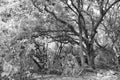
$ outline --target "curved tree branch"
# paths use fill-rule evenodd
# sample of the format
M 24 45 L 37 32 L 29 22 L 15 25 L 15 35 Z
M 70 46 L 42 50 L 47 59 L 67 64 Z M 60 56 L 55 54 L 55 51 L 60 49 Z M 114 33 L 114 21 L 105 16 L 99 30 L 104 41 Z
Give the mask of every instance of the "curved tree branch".
M 96 33 L 96 30 L 101 22 L 102 22 L 104 17 L 111 7 L 120 1 L 120 0 L 117 0 L 111 4 L 105 11 L 104 9 L 103 15 L 102 13 L 98 21 L 94 26 L 93 29 L 93 33 L 91 35 L 91 39 L 92 41 Z

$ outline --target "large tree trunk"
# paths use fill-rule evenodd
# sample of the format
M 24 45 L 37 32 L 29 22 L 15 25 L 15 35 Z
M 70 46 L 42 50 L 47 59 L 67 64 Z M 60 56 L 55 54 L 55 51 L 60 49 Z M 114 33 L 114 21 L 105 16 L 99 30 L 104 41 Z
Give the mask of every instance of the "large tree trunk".
M 78 6 L 77 4 L 78 10 L 78 20 L 79 34 L 79 49 L 80 47 L 79 51 L 80 49 L 79 54 L 81 61 L 81 67 L 85 68 L 84 67 L 85 63 L 83 52 L 82 42 L 82 40 L 83 42 L 82 37 L 83 28 L 85 24 L 84 23 L 83 17 L 81 13 L 80 6 L 80 2 L 81 4 L 80 0 L 78 0 Z
M 95 68 L 95 62 L 94 64 L 95 55 L 93 47 L 93 44 L 90 44 L 87 46 L 88 50 L 88 62 L 89 66 L 93 68 L 94 70 Z
M 91 55 L 89 60 L 90 62 L 89 66 L 90 65 L 93 69 L 95 69 L 95 65 L 94 61 L 95 57 L 94 55 Z
M 81 61 L 81 66 L 84 67 L 85 62 L 83 53 L 82 44 L 82 34 L 80 34 L 79 39 L 79 54 Z

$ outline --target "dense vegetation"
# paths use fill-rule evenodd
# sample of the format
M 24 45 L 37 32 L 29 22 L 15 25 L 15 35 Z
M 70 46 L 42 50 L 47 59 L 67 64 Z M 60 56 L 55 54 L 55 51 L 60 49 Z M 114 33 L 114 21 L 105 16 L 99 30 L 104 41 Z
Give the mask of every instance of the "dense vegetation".
M 91 72 L 96 74 L 101 70 L 110 70 L 117 71 L 118 74 L 120 70 L 120 12 L 120 0 L 0 0 L 0 38 L 0 71 L 1 77 L 0 75 L 1 80 L 33 80 L 36 75 L 43 76 L 47 75 L 70 76 L 77 76 L 81 77 L 83 74 Z M 113 72 L 111 71 L 108 73 L 113 74 Z M 95 80 L 100 80 L 100 78 Z

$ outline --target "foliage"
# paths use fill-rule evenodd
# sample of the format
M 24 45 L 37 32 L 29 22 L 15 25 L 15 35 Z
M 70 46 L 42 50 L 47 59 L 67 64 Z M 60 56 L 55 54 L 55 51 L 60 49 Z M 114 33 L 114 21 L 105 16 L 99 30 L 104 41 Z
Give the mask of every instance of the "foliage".
M 105 64 L 110 66 L 115 65 L 117 60 L 116 55 L 119 55 L 119 18 L 119 0 L 112 0 L 114 1 L 108 0 L 9 0 L 4 0 L 6 1 L 1 0 L 0 5 L 0 25 L 1 23 L 0 32 L 0 53 L 1 63 L 0 65 L 4 68 L 0 75 L 4 78 L 5 74 L 8 79 L 13 78 L 16 80 L 29 79 L 34 73 L 43 74 L 60 74 L 73 76 L 79 74 L 79 70 L 85 68 L 87 59 L 87 65 L 95 69 L 96 65 L 101 64 L 98 66 Z

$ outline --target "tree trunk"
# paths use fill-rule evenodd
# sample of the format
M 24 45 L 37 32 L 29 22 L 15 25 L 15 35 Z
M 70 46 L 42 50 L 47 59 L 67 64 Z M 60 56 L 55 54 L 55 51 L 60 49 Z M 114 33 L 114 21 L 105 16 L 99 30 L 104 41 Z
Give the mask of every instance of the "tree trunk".
M 80 49 L 79 54 L 81 61 L 81 67 L 84 67 L 85 62 L 83 52 L 82 45 L 82 41 L 81 37 L 82 39 L 81 35 L 82 37 L 82 34 L 80 34 L 81 36 L 78 38 L 80 38 L 79 45 L 79 51 Z
M 90 60 L 90 64 L 89 64 L 94 70 L 95 68 L 95 63 L 94 62 L 95 56 L 91 55 L 90 58 L 89 62 Z
M 94 64 L 95 55 L 93 47 L 93 44 L 90 44 L 87 46 L 88 50 L 88 62 L 89 66 L 93 68 L 94 70 L 95 68 L 95 62 Z
M 82 38 L 83 26 L 84 25 L 81 12 L 80 9 L 80 0 L 78 0 L 78 10 L 79 8 L 78 15 L 79 13 L 78 17 L 78 21 L 79 33 L 79 54 L 81 61 L 81 67 L 84 67 L 85 62 L 83 53 L 82 42 Z

